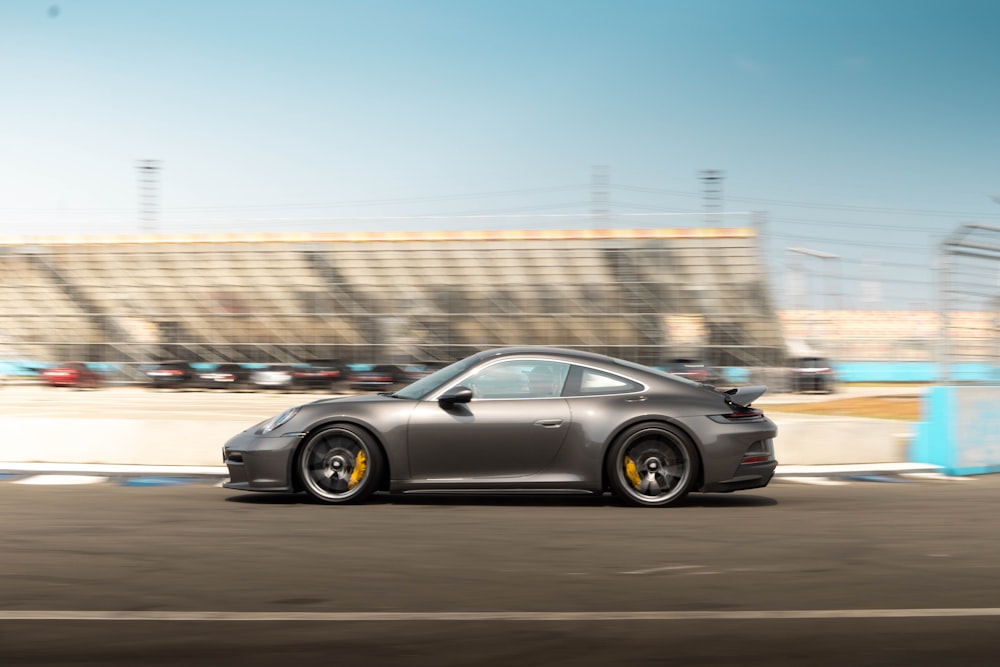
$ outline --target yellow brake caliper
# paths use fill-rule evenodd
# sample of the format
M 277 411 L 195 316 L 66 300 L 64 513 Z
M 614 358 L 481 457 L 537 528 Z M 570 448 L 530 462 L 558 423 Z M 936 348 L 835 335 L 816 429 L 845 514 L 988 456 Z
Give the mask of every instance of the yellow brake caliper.
M 641 484 L 641 480 L 635 462 L 630 458 L 626 456 L 624 459 L 625 461 L 625 472 L 628 479 L 634 487 L 638 490 Z
M 367 463 L 364 451 L 360 451 L 357 455 L 355 463 L 355 466 L 348 483 L 348 489 L 353 489 L 357 484 L 361 482 L 365 475 L 367 467 Z

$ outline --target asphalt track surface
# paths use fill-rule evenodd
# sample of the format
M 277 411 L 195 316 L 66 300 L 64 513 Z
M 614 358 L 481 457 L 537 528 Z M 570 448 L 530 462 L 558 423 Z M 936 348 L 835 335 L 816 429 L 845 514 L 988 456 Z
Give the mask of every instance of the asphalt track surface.
M 381 665 L 997 665 L 1000 627 L 1000 522 L 996 521 L 1000 474 L 963 481 L 898 480 L 894 483 L 853 482 L 827 486 L 778 481 L 765 489 L 728 495 L 694 495 L 680 507 L 665 509 L 629 508 L 605 495 L 379 496 L 364 506 L 326 507 L 299 496 L 238 493 L 208 484 L 136 488 L 113 484 L 49 487 L 0 482 L 0 502 L 5 538 L 0 554 L 0 665 L 198 665 L 350 664 Z

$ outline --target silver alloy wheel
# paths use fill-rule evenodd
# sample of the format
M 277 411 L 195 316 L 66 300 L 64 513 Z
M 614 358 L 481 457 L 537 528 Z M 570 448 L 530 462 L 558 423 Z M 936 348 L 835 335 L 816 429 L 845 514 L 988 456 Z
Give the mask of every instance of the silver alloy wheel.
M 615 447 L 610 460 L 613 488 L 624 499 L 639 505 L 662 506 L 675 503 L 687 495 L 693 483 L 697 464 L 692 448 L 684 436 L 665 426 L 656 425 L 639 427 L 627 432 Z
M 349 502 L 367 497 L 374 489 L 374 483 L 380 462 L 380 454 L 364 434 L 345 426 L 337 426 L 320 431 L 306 442 L 299 457 L 299 473 L 306 490 L 314 497 L 324 502 L 335 503 Z

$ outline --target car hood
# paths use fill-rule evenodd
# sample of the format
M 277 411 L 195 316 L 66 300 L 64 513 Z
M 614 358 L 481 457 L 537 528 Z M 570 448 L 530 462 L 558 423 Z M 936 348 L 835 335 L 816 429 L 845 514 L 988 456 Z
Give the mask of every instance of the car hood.
M 314 401 L 309 405 L 343 404 L 350 403 L 369 403 L 390 402 L 406 400 L 383 394 L 361 394 L 359 395 L 353 395 L 327 398 Z

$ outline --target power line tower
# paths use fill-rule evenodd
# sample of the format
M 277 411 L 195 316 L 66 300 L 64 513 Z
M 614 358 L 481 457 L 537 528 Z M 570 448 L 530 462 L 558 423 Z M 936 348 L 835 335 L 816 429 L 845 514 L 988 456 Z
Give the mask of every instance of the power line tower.
M 600 225 L 607 226 L 609 215 L 609 167 L 605 165 L 596 165 L 592 167 L 591 176 L 591 213 L 594 220 Z
M 136 167 L 138 175 L 139 195 L 139 220 L 143 233 L 156 233 L 159 204 L 159 182 L 162 165 L 160 160 L 145 159 L 136 161 Z
M 719 225 L 721 220 L 720 214 L 723 209 L 723 188 L 724 172 L 720 170 L 709 169 L 699 171 L 699 177 L 702 182 L 705 214 L 705 226 L 714 227 Z

